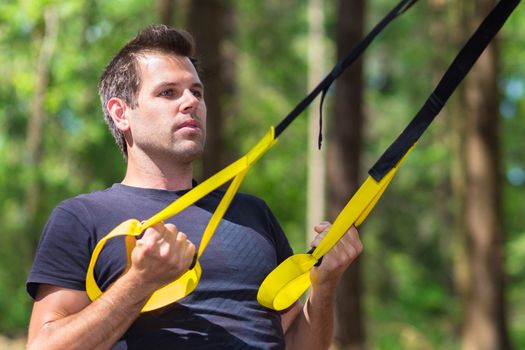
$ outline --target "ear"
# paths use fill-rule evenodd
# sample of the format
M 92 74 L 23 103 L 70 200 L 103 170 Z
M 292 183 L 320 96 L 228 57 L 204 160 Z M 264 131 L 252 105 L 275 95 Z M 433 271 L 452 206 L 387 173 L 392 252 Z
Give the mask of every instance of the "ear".
M 112 118 L 114 123 L 117 127 L 117 128 L 123 132 L 129 130 L 130 126 L 126 111 L 128 107 L 124 101 L 119 98 L 114 97 L 109 99 L 107 103 L 106 107 L 109 113 Z

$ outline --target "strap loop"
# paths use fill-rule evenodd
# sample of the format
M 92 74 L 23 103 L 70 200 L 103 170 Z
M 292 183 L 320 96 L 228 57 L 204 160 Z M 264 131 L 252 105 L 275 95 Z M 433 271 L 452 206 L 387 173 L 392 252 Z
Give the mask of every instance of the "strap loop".
M 337 217 L 325 236 L 311 253 L 293 255 L 284 261 L 267 276 L 260 286 L 257 297 L 260 304 L 275 310 L 282 310 L 289 307 L 307 290 L 311 283 L 309 276 L 311 270 L 316 264 L 340 239 L 352 225 L 358 227 L 366 218 L 382 195 L 408 153 L 380 182 L 375 181 L 372 177 L 368 177 Z

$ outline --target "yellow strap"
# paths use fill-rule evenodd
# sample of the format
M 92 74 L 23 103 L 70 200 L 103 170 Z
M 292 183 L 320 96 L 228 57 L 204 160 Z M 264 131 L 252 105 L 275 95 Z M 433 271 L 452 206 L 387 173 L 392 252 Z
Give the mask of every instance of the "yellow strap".
M 311 285 L 310 276 L 310 271 L 320 258 L 326 254 L 340 239 L 352 225 L 357 227 L 364 221 L 388 186 L 401 164 L 414 146 L 412 146 L 394 168 L 378 182 L 369 176 L 352 197 L 340 213 L 327 233 L 311 254 L 295 254 L 284 261 L 269 274 L 260 286 L 257 297 L 260 304 L 275 310 L 282 310 L 291 306 Z
M 178 279 L 154 292 L 142 310 L 142 312 L 154 310 L 177 301 L 191 293 L 197 287 L 202 271 L 198 259 L 204 251 L 250 167 L 276 142 L 274 128 L 272 127 L 265 135 L 246 155 L 189 191 L 160 212 L 141 223 L 136 219 L 130 219 L 120 224 L 97 243 L 91 257 L 86 276 L 86 290 L 90 300 L 95 300 L 103 294 L 95 280 L 94 269 L 100 253 L 108 240 L 118 236 L 126 236 L 126 249 L 129 267 L 131 252 L 135 246 L 136 239 L 144 230 L 180 212 L 233 178 L 232 182 L 220 202 L 204 232 L 198 252 L 195 266 Z
M 219 224 L 234 196 L 241 184 L 248 170 L 248 168 L 239 173 L 233 180 L 214 213 L 208 224 L 201 240 L 197 256 L 200 257 L 204 251 Z

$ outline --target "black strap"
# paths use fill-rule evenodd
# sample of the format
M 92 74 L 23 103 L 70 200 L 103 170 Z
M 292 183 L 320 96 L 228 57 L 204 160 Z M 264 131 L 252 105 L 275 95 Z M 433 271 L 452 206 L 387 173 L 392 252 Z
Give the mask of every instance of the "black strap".
M 419 111 L 404 130 L 398 137 L 389 147 L 375 164 L 369 171 L 369 175 L 379 182 L 399 161 L 412 145 L 417 141 L 437 115 L 453 92 L 469 71 L 479 57 L 516 7 L 521 0 L 501 0 L 488 15 L 458 54 L 432 93 Z
M 346 57 L 339 61 L 328 75 L 301 101 L 275 128 L 275 136 L 276 138 L 291 124 L 293 120 L 303 112 L 317 96 L 321 91 L 324 95 L 334 80 L 352 63 L 359 57 L 380 32 L 394 19 L 405 12 L 407 10 L 418 0 L 401 0 L 373 29 Z M 322 110 L 322 102 L 320 107 Z

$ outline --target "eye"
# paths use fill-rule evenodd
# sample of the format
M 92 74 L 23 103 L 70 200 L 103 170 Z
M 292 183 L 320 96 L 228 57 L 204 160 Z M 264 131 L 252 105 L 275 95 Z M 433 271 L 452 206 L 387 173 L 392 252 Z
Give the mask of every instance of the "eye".
M 158 96 L 163 97 L 173 97 L 174 95 L 174 93 L 173 89 L 164 89 L 166 90 L 162 90 L 158 95 Z
M 199 90 L 194 89 L 192 90 L 191 91 L 191 92 L 196 98 L 201 99 L 203 96 L 203 92 Z

